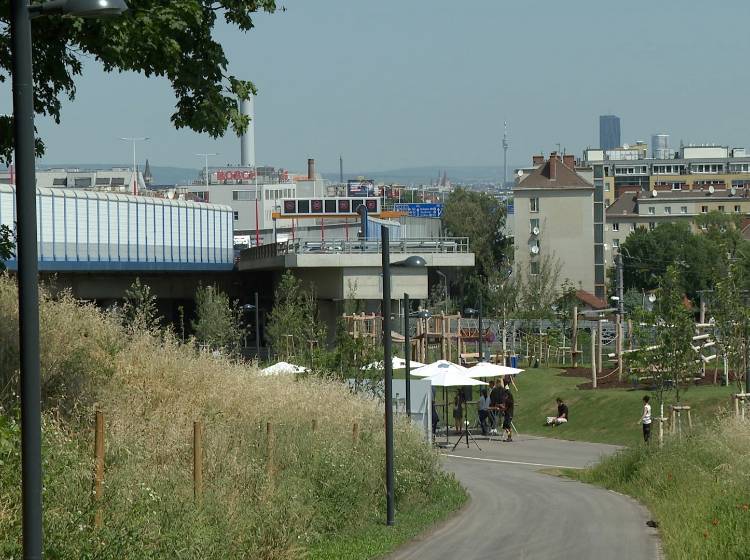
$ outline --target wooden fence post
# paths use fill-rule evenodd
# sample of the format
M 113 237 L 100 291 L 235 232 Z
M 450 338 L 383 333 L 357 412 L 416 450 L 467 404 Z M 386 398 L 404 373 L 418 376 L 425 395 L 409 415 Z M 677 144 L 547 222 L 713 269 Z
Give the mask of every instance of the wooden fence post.
M 271 422 L 267 422 L 267 474 L 272 487 L 274 483 L 275 472 L 274 461 L 274 448 L 275 444 L 274 439 L 273 428 Z
M 317 419 L 312 419 L 311 426 L 312 432 L 316 432 L 317 428 Z
M 573 369 L 578 367 L 578 307 L 574 305 L 573 310 L 572 325 L 572 338 L 571 343 L 572 365 Z
M 356 445 L 358 443 L 359 435 L 359 427 L 357 422 L 354 422 L 353 425 L 352 431 L 352 435 L 353 443 Z
M 197 503 L 201 503 L 203 490 L 203 453 L 202 449 L 203 429 L 201 420 L 196 420 L 193 424 L 193 472 L 194 494 L 194 498 Z
M 103 493 L 104 471 L 104 416 L 102 410 L 96 410 L 95 417 L 95 467 L 94 490 L 94 496 L 97 503 L 97 507 L 95 511 L 95 518 L 94 523 L 96 528 L 101 528 L 103 521 L 103 515 L 100 503 Z
M 596 351 L 597 331 L 595 326 L 591 333 L 591 356 L 592 384 L 592 388 L 597 389 L 597 368 Z

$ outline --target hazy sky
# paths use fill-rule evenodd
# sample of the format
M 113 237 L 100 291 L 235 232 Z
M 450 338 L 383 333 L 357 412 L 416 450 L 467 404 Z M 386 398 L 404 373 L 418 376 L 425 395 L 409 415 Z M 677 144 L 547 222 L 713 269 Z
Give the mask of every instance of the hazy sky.
M 509 164 L 525 164 L 534 152 L 554 150 L 557 143 L 576 153 L 598 141 L 598 114 L 615 113 L 622 118 L 623 141 L 648 140 L 652 132 L 670 132 L 672 142 L 711 142 L 748 147 L 750 76 L 747 72 L 749 1 L 706 2 L 702 0 L 630 0 L 618 3 L 588 0 L 570 2 L 517 0 L 477 0 L 470 2 L 435 0 L 282 0 L 288 11 L 256 17 L 257 28 L 246 35 L 222 25 L 215 33 L 227 51 L 231 72 L 256 83 L 256 152 L 259 163 L 303 170 L 307 156 L 317 158 L 319 170 L 338 170 L 338 153 L 343 153 L 345 170 L 379 170 L 426 165 L 497 165 L 502 162 L 501 141 L 503 119 L 508 120 L 511 143 Z M 168 81 L 131 74 L 104 74 L 96 63 L 89 62 L 79 82 L 76 101 L 64 105 L 61 126 L 39 118 L 38 126 L 48 145 L 44 162 L 129 162 L 130 147 L 116 138 L 120 136 L 151 136 L 152 142 L 138 147 L 139 161 L 148 156 L 153 165 L 201 166 L 195 152 L 219 152 L 213 163 L 237 162 L 240 142 L 231 135 L 219 140 L 170 127 L 174 100 Z M 1 85 L 0 111 L 9 111 L 10 85 Z

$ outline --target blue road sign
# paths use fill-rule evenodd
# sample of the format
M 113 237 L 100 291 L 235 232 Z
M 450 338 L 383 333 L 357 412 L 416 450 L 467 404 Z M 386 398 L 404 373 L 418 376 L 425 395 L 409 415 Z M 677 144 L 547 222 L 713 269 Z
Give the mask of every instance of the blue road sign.
M 442 218 L 444 205 L 441 203 L 396 203 L 393 210 L 405 212 L 411 217 Z

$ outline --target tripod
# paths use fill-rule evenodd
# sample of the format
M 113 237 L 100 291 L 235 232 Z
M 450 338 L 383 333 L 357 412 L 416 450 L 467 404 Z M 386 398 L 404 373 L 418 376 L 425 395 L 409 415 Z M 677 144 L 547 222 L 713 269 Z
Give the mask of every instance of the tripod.
M 470 441 L 476 445 L 477 449 L 482 450 L 478 443 L 471 433 L 468 422 L 468 409 L 465 400 L 464 402 L 464 421 L 463 419 L 464 427 L 465 437 L 467 448 L 471 447 L 470 446 Z M 453 446 L 452 451 L 454 451 L 459 444 L 464 438 L 464 434 L 461 434 Z

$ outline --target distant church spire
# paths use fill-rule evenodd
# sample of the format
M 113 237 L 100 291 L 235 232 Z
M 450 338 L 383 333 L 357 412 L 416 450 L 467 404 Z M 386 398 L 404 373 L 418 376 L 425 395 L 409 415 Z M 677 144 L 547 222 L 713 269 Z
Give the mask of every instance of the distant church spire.
M 144 167 L 143 177 L 144 183 L 148 186 L 150 186 L 152 182 L 153 178 L 148 158 L 147 160 L 146 158 L 145 169 Z

